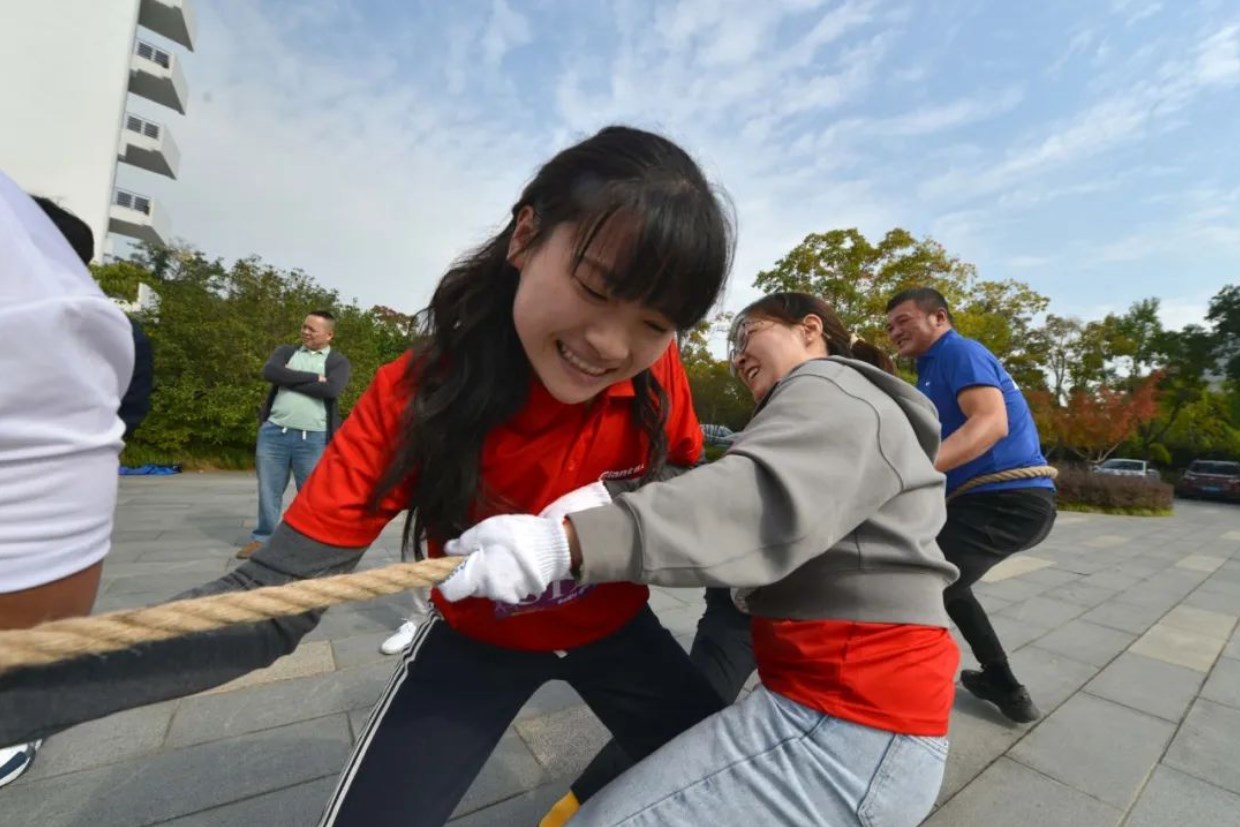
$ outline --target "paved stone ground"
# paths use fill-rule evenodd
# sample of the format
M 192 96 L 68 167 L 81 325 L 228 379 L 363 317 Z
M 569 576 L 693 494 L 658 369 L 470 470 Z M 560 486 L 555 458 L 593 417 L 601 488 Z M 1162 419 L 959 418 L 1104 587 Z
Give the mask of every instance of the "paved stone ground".
M 1240 826 L 1240 506 L 1180 502 L 1174 518 L 1156 519 L 1063 514 L 1049 541 L 993 571 L 978 591 L 1046 717 L 1035 727 L 1014 726 L 966 694 L 958 696 L 953 717 L 951 755 L 939 807 L 927 826 Z M 0 824 L 47 827 L 312 825 L 394 662 L 377 653 L 377 645 L 402 619 L 403 600 L 389 598 L 332 610 L 298 651 L 269 668 L 213 692 L 126 712 L 76 728 L 50 739 L 30 773 L 0 793 Z M 188 475 L 170 478 L 123 478 L 114 549 L 105 568 L 99 611 L 153 603 L 228 570 L 254 516 L 254 481 L 244 474 Z M 456 812 L 453 827 L 532 826 L 604 740 L 604 730 L 565 684 L 550 684 L 525 708 Z M 651 601 L 664 622 L 687 645 L 702 607 L 699 591 L 655 589 Z M 398 525 L 392 525 L 363 563 L 375 567 L 398 559 Z

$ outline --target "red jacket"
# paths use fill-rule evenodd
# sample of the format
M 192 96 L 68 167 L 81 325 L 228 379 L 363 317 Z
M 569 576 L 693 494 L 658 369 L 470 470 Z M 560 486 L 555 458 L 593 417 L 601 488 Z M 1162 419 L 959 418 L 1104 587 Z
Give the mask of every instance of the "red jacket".
M 645 464 L 647 442 L 631 412 L 634 388 L 628 380 L 610 387 L 589 404 L 567 405 L 555 400 L 537 380 L 532 378 L 527 403 L 515 417 L 486 436 L 481 456 L 482 477 L 498 499 L 511 504 L 512 513 L 537 513 L 565 493 L 609 475 L 631 476 Z M 408 484 L 386 496 L 376 511 L 368 507 L 371 495 L 391 460 L 408 394 L 404 380 L 409 353 L 380 369 L 283 518 L 291 527 L 319 542 L 342 547 L 363 547 L 372 543 L 384 527 L 408 505 Z M 514 607 L 473 598 L 452 605 L 434 594 L 437 607 L 452 627 L 477 640 L 508 648 L 538 651 L 567 650 L 604 637 L 628 622 L 649 599 L 645 585 L 618 583 L 583 586 L 567 581 L 553 585 L 544 596 Z M 702 437 L 683 368 L 674 343 L 651 369 L 669 399 L 670 409 L 666 430 L 671 464 L 692 465 L 701 453 Z M 430 543 L 431 557 L 443 554 L 437 543 Z

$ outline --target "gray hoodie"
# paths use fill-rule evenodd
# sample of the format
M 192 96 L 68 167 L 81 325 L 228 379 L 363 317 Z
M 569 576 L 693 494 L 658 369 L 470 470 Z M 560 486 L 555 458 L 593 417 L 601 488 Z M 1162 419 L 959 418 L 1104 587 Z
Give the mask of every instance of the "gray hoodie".
M 941 593 L 958 574 L 934 542 L 946 518 L 944 476 L 932 467 L 940 442 L 940 427 L 933 404 L 912 386 L 864 362 L 834 357 L 810 360 L 794 369 L 771 390 L 752 420 L 722 459 L 667 482 L 655 483 L 619 497 L 612 505 L 573 514 L 571 519 L 583 549 L 583 582 L 633 581 L 675 586 L 707 585 L 752 588 L 745 601 L 752 615 L 789 619 L 832 619 L 948 626 Z

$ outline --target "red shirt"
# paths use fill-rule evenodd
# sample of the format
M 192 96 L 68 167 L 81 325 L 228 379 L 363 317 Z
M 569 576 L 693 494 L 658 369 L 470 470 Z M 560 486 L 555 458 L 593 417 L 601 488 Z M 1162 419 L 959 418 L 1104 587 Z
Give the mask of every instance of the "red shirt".
M 841 620 L 813 621 L 778 620 L 754 617 L 751 624 L 755 656 L 763 686 L 802 705 L 848 721 L 891 732 L 923 736 L 946 736 L 960 651 L 947 629 L 939 627 L 868 623 Z
M 569 406 L 554 399 L 536 379 L 532 379 L 527 404 L 513 419 L 488 434 L 481 453 L 481 474 L 496 499 L 510 503 L 512 513 L 537 513 L 565 493 L 608 476 L 632 476 L 644 468 L 648 443 L 630 412 L 635 391 L 630 381 L 614 384 L 589 403 Z M 387 495 L 377 510 L 368 509 L 369 498 L 390 462 L 408 395 L 404 377 L 410 354 L 379 368 L 377 374 L 327 448 L 315 470 L 283 518 L 292 528 L 318 542 L 341 547 L 367 547 L 393 518 L 408 506 L 409 484 Z M 625 583 L 582 586 L 571 580 L 553 584 L 546 594 L 515 607 L 477 598 L 450 604 L 434 592 L 437 607 L 452 627 L 477 640 L 512 649 L 550 651 L 574 648 L 611 634 L 633 618 L 649 598 L 647 586 Z M 651 369 L 671 404 L 666 427 L 669 463 L 691 465 L 698 459 L 703 439 L 692 405 L 688 383 L 674 343 Z M 441 556 L 442 548 L 435 542 L 429 543 L 430 556 Z

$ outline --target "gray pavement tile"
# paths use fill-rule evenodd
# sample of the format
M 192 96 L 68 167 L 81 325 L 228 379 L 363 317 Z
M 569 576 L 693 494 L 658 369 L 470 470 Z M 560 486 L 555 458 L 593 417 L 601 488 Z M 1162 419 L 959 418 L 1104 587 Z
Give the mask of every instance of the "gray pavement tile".
M 1205 581 L 1198 587 L 1199 591 L 1233 598 L 1240 602 L 1240 578 L 1231 579 L 1231 575 L 1220 572 L 1213 575 Z
M 542 717 L 574 707 L 583 705 L 583 701 L 575 690 L 567 682 L 556 680 L 547 683 L 540 687 L 518 713 L 517 720 Z
M 963 827 L 967 825 L 985 825 L 989 827 L 1057 827 L 1069 825 L 1073 827 L 1116 827 L 1122 817 L 1122 812 L 1070 787 L 1007 758 L 1001 758 L 923 823 L 922 827 Z
M 1015 601 L 999 598 L 986 593 L 975 593 L 975 597 L 986 612 L 991 615 L 995 614 L 1013 605 Z
M 139 593 L 100 596 L 95 603 L 91 614 L 99 614 L 153 605 L 167 601 L 172 595 L 164 593 L 143 592 Z
M 1236 761 L 1236 745 L 1240 743 L 1240 710 L 1198 698 L 1190 710 L 1164 759 L 1167 765 L 1240 795 L 1240 761 Z
M 1049 631 L 1051 627 L 1018 619 L 1002 612 L 990 616 L 991 625 L 1008 653 L 1014 651 L 1034 641 Z M 964 647 L 963 651 L 968 651 L 968 647 Z
M 348 754 L 348 730 L 343 714 L 221 742 L 161 752 L 156 760 L 136 758 L 66 776 L 29 783 L 18 782 L 5 789 L 3 805 L 6 819 L 20 813 L 20 820 L 9 823 L 55 827 L 143 827 L 339 772 Z
M 1086 612 L 1088 608 L 1079 604 L 1044 596 L 1036 596 L 1008 608 L 999 614 L 1023 623 L 1027 623 L 1047 628 L 1055 628 Z
M 1229 643 L 1222 653 L 1223 657 L 1235 659 L 1240 659 L 1240 626 L 1233 634 Z
M 391 663 L 379 663 L 329 673 L 246 688 L 219 694 L 195 696 L 182 701 L 174 717 L 167 739 L 168 746 L 182 746 L 229 738 L 336 713 L 342 713 L 375 703 L 395 668 Z
M 568 790 L 569 781 L 566 779 L 549 783 L 476 812 L 453 819 L 448 822 L 448 827 L 521 827 L 537 824 L 555 802 L 559 800 Z
M 1231 793 L 1165 766 L 1156 767 L 1152 777 L 1129 816 L 1124 827 L 1168 827 L 1172 825 L 1198 825 L 1212 827 L 1240 827 L 1240 796 Z
M 158 827 L 237 827 L 241 825 L 263 825 L 267 827 L 298 827 L 315 824 L 320 817 L 336 784 L 337 776 L 333 774 L 323 778 L 228 804 L 162 823 Z
M 1038 639 L 1037 646 L 1098 667 L 1105 666 L 1137 639 L 1136 635 L 1093 623 L 1077 618 L 1052 631 Z
M 304 637 L 304 641 L 331 640 L 371 633 L 378 635 L 394 632 L 404 620 L 403 615 L 394 608 L 384 607 L 374 610 L 359 609 L 355 610 L 338 607 L 326 612 L 315 629 Z
M 1097 668 L 1033 645 L 1025 647 L 1009 656 L 1009 661 L 1016 675 L 1028 688 L 1035 702 L 1044 714 L 1060 705 L 1089 681 L 1098 672 Z
M 352 710 L 347 713 L 351 738 L 351 742 L 356 743 L 367 723 L 374 706 L 374 704 Z
M 1082 576 L 1074 572 L 1065 571 L 1055 566 L 1051 566 L 1033 571 L 1019 576 L 1022 580 L 1052 587 L 1057 587 L 1078 581 Z
M 396 656 L 387 656 L 379 651 L 379 646 L 389 634 L 369 632 L 358 635 L 331 640 L 331 647 L 337 668 L 341 669 L 383 661 L 391 660 L 394 669 Z
M 153 593 L 162 594 L 166 600 L 186 590 L 211 581 L 224 574 L 222 570 L 209 574 L 190 572 L 176 572 L 164 574 L 141 575 L 119 578 L 112 583 L 103 594 L 110 596 L 138 593 Z
M 1227 658 L 1220 658 L 1216 663 L 1201 692 L 1201 697 L 1214 702 L 1240 709 L 1240 661 Z
M 1166 608 L 1124 602 L 1120 599 L 1100 605 L 1082 615 L 1083 620 L 1138 635 L 1142 634 L 1157 622 L 1166 612 Z
M 979 583 L 973 587 L 975 593 L 982 594 L 1013 602 L 1024 601 L 1037 595 L 1051 587 L 1047 585 L 1030 581 L 1023 577 L 1018 577 L 990 583 L 984 582 Z
M 1008 753 L 1009 757 L 1122 810 L 1127 810 L 1175 732 L 1175 725 L 1084 693 L 1071 698 L 1040 724 Z
M 704 607 L 705 603 L 704 598 L 705 589 L 701 587 L 670 587 L 654 586 L 650 589 L 673 597 L 686 605 Z
M 111 538 L 113 543 L 121 544 L 131 542 L 153 541 L 159 538 L 164 529 L 159 528 L 149 529 L 118 529 L 114 530 Z
M 1048 598 L 1075 603 L 1091 608 L 1101 604 L 1119 594 L 1118 590 L 1088 585 L 1084 583 L 1078 582 L 1052 589 L 1043 595 Z
M 1056 564 L 1058 568 L 1081 575 L 1090 575 L 1112 567 L 1116 564 L 1110 559 L 1093 559 L 1089 556 L 1081 556 L 1080 552 L 1075 550 L 1069 553 L 1057 555 Z M 1152 569 L 1146 573 L 1152 573 Z
M 1124 590 L 1141 582 L 1141 578 L 1119 571 L 1109 569 L 1097 572 L 1084 578 L 1080 582 L 1085 585 L 1118 590 Z
M 1201 688 L 1204 675 L 1194 670 L 1135 654 L 1126 653 L 1119 656 L 1085 687 L 1086 692 L 1178 724 Z
M 610 738 L 609 732 L 586 706 L 581 705 L 539 717 L 520 720 L 514 726 L 551 778 L 572 778 L 581 772 Z
M 518 734 L 510 731 L 500 741 L 453 814 L 455 816 L 467 814 L 535 788 L 550 780 L 545 770 Z
M 1121 593 L 1120 599 L 1126 603 L 1161 609 L 1166 612 L 1182 601 L 1187 594 L 1176 589 L 1170 589 L 1164 588 L 1152 580 L 1147 580 Z
M 1235 614 L 1240 607 L 1240 597 L 1228 594 L 1221 594 L 1215 591 L 1206 590 L 1203 585 L 1185 598 L 1180 605 L 1222 613 Z
M 175 561 L 141 562 L 118 562 L 109 557 L 105 563 L 101 578 L 102 582 L 110 582 L 123 578 L 141 575 L 176 574 L 196 574 L 206 579 L 216 577 L 224 571 L 223 561 L 210 559 L 187 559 Z
M 173 701 L 125 711 L 79 725 L 46 739 L 33 766 L 23 778 L 32 781 L 110 764 L 157 750 L 163 742 L 177 702 Z
M 968 784 L 1026 734 L 1027 728 L 1013 723 L 1003 718 L 992 705 L 975 698 L 962 688 L 958 688 L 949 729 L 950 749 L 944 778 L 938 799 L 939 803 L 945 802 Z
M 705 608 L 704 601 L 695 603 L 688 601 L 682 600 L 657 588 L 651 588 L 648 603 L 656 613 L 696 606 L 700 614 Z
M 1144 580 L 1152 577 L 1162 571 L 1167 567 L 1167 561 L 1158 563 L 1136 560 L 1132 560 L 1118 563 L 1114 568 L 1120 572 Z

